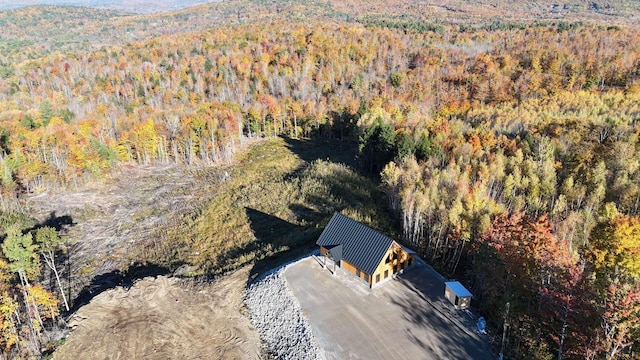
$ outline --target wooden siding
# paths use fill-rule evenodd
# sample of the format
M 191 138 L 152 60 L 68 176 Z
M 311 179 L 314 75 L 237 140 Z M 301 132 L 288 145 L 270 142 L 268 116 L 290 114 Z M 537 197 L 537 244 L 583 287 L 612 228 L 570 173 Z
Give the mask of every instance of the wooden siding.
M 394 241 L 391 247 L 387 251 L 384 257 L 376 269 L 376 270 L 372 276 L 370 283 L 372 286 L 376 284 L 376 275 L 380 275 L 380 282 L 384 281 L 385 279 L 384 275 L 386 270 L 389 277 L 403 269 L 406 269 L 409 265 L 410 261 L 412 266 L 415 262 L 415 254 L 408 253 Z M 400 255 L 396 259 L 392 259 L 394 251 Z
M 384 257 L 373 274 L 368 274 L 343 258 L 338 265 L 354 276 L 358 276 L 358 272 L 361 280 L 368 282 L 370 286 L 374 285 L 385 280 L 385 271 L 387 271 L 387 278 L 415 263 L 415 254 L 406 252 L 403 248 L 394 241 L 391 246 L 386 252 Z M 326 256 L 330 251 L 323 246 L 320 246 L 320 251 L 321 255 Z M 399 255 L 393 260 L 393 254 L 395 252 Z M 376 281 L 378 275 L 379 275 L 380 281 Z
M 328 252 L 328 251 L 325 247 L 321 246 L 320 247 L 320 254 L 324 256 L 326 256 Z
M 357 270 L 355 266 L 347 261 L 343 259 L 341 262 L 341 267 L 350 273 L 354 275 L 356 275 L 356 272 Z

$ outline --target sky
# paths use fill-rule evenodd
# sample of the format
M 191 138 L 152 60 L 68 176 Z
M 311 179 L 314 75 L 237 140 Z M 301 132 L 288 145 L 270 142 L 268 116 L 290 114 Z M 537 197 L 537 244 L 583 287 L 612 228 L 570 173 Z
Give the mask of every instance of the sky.
M 5 10 L 24 6 L 35 5 L 66 5 L 83 6 L 104 9 L 111 9 L 139 13 L 146 13 L 166 11 L 179 9 L 201 4 L 221 0 L 0 0 L 0 10 Z

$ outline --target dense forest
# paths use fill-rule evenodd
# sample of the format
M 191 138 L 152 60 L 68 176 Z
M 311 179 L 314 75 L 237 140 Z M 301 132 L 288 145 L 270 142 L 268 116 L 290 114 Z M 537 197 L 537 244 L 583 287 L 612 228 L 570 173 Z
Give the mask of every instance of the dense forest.
M 495 344 L 509 358 L 545 359 L 558 358 L 616 359 L 638 357 L 640 292 L 640 30 L 634 26 L 606 26 L 580 22 L 544 21 L 523 23 L 494 21 L 480 26 L 400 19 L 282 21 L 276 17 L 244 25 L 239 12 L 226 14 L 239 23 L 233 27 L 145 36 L 122 44 L 75 44 L 65 51 L 22 44 L 18 39 L 0 42 L 6 48 L 0 54 L 0 204 L 5 213 L 0 221 L 4 239 L 0 264 L 0 340 L 5 350 L 38 351 L 41 330 L 55 319 L 67 302 L 59 280 L 40 285 L 44 273 L 57 276 L 56 259 L 60 242 L 55 229 L 15 215 L 23 197 L 106 177 L 121 164 L 164 164 L 201 166 L 225 163 L 247 140 L 281 136 L 293 138 L 317 137 L 337 142 L 358 141 L 360 170 L 381 181 L 404 241 L 445 275 L 462 279 L 475 295 L 474 304 L 488 320 Z M 120 15 L 99 12 L 107 19 L 120 19 Z

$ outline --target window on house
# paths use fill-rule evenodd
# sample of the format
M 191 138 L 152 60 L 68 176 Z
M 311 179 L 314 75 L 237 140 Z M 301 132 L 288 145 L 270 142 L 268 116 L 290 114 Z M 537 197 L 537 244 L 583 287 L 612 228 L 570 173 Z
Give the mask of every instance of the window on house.
M 384 275 L 385 280 L 388 276 L 388 270 L 385 270 Z
M 376 283 L 380 282 L 380 274 L 377 274 L 376 277 L 376 282 L 375 280 Z

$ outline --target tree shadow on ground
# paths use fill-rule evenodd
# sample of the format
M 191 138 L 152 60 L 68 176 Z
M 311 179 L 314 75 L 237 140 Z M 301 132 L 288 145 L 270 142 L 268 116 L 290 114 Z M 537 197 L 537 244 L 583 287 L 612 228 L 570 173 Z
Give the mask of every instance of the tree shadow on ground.
M 306 165 L 297 169 L 290 174 L 291 178 L 300 177 L 303 172 L 310 167 L 313 160 L 325 160 L 329 162 L 342 164 L 347 166 L 318 166 L 319 171 L 312 171 L 311 176 L 318 182 L 328 187 L 330 196 L 312 194 L 306 195 L 306 200 L 316 213 L 312 221 L 327 220 L 319 224 L 324 225 L 335 211 L 341 211 L 346 208 L 353 208 L 372 213 L 374 209 L 387 209 L 386 197 L 380 188 L 376 186 L 377 180 L 372 180 L 370 174 L 363 173 L 355 156 L 358 151 L 358 143 L 352 140 L 334 140 L 312 139 L 313 140 L 284 138 L 289 150 L 305 161 Z M 388 233 L 393 228 L 390 222 L 377 227 Z M 305 213 L 304 209 L 297 208 L 290 208 L 296 215 Z M 369 185 L 368 181 L 374 181 Z
M 288 149 L 297 155 L 303 160 L 310 163 L 315 160 L 321 159 L 344 164 L 356 169 L 358 163 L 355 156 L 358 150 L 358 143 L 352 140 L 335 140 L 313 139 L 296 139 L 284 137 Z
M 289 209 L 291 210 L 294 215 L 296 220 L 300 222 L 309 223 L 313 224 L 322 217 L 326 217 L 326 215 L 320 212 L 310 208 L 304 205 L 295 203 L 289 205 Z
M 169 273 L 169 269 L 160 265 L 144 263 L 135 263 L 122 273 L 120 270 L 114 270 L 110 272 L 94 276 L 89 285 L 85 286 L 76 296 L 69 313 L 77 311 L 81 307 L 89 303 L 94 298 L 103 292 L 114 288 L 118 286 L 122 286 L 128 288 L 132 286 L 136 280 L 146 277 L 164 275 Z
M 436 353 L 435 344 L 439 344 L 440 352 L 448 354 L 452 358 L 492 359 L 493 355 L 489 343 L 485 337 L 477 333 L 474 320 L 470 316 L 470 312 L 455 310 L 450 302 L 444 297 L 444 279 L 438 277 L 437 273 L 423 265 L 417 265 L 395 279 L 406 287 L 408 296 L 398 297 L 392 297 L 390 303 L 400 308 L 406 321 L 412 323 L 415 327 L 406 329 L 412 342 L 421 347 L 428 353 Z M 431 333 L 431 339 L 425 339 L 413 333 Z
M 35 232 L 39 229 L 46 227 L 50 227 L 54 229 L 58 233 L 68 229 L 68 227 L 75 225 L 71 216 L 67 215 L 57 216 L 55 211 L 53 211 L 49 214 L 48 218 L 41 222 L 37 223 L 29 228 L 23 230 L 23 233 Z
M 53 228 L 58 232 L 62 231 L 71 226 L 75 225 L 71 216 L 67 215 L 57 216 L 56 215 L 55 211 L 53 211 L 46 220 L 41 223 L 38 227 L 49 227 Z
M 315 245 L 315 240 L 317 237 L 317 230 L 313 228 L 308 228 L 294 224 L 274 216 L 252 208 L 245 208 L 251 228 L 256 238 L 257 239 L 238 251 L 246 252 L 257 251 L 258 253 L 249 276 L 250 281 L 254 279 L 264 272 L 302 255 L 309 252 Z M 314 211 L 300 206 L 297 210 L 301 212 Z
M 271 244 L 275 243 L 282 237 L 294 232 L 300 227 L 296 225 L 272 215 L 266 213 L 262 211 L 247 207 L 244 208 L 248 217 L 251 228 L 256 238 L 256 243 L 260 245 Z

